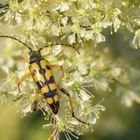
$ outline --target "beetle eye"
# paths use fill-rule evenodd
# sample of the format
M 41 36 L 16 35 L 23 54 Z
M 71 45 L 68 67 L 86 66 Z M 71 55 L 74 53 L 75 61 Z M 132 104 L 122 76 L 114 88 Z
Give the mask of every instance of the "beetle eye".
M 31 52 L 30 50 L 29 55 L 32 55 L 32 51 Z

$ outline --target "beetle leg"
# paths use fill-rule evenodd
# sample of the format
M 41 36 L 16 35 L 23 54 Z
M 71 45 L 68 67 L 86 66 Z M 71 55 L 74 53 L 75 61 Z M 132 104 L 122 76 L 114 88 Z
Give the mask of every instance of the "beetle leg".
M 50 66 L 53 68 L 59 69 L 62 73 L 62 77 L 64 77 L 64 71 L 62 66 L 57 64 L 54 64 Z
M 24 74 L 20 79 L 19 78 L 17 82 L 19 93 L 21 92 L 20 86 L 22 82 L 27 80 L 31 74 L 30 73 L 26 73 L 28 74 Z
M 36 88 L 34 93 L 33 93 L 31 97 L 31 101 L 33 102 L 32 106 L 32 110 L 35 111 L 37 110 L 37 105 L 39 96 L 38 98 L 39 93 L 38 95 L 38 93 L 41 91 L 37 88 Z
M 22 55 L 22 57 L 25 62 L 29 63 L 29 60 L 27 55 Z
M 74 118 L 80 122 L 86 124 L 90 125 L 88 123 L 81 120 L 75 116 L 74 111 L 74 110 L 71 97 L 69 93 L 63 88 L 60 88 L 61 93 L 62 91 L 66 96 L 67 94 L 67 96 L 69 100 L 71 111 L 73 119 Z

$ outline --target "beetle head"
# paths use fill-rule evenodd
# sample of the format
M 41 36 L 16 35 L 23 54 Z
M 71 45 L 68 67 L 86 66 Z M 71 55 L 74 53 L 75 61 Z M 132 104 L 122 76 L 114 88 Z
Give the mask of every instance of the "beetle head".
M 29 52 L 30 58 L 30 62 L 37 61 L 41 59 L 42 59 L 42 57 L 39 51 L 31 51 Z

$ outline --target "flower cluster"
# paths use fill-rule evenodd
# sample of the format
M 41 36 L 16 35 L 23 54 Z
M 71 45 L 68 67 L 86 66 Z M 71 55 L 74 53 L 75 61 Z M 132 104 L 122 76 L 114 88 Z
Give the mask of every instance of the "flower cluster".
M 118 31 L 120 36 L 122 35 L 129 38 L 129 34 L 133 35 L 132 43 L 129 41 L 134 48 L 140 48 L 140 31 L 139 27 L 140 23 L 140 5 L 138 1 L 118 0 L 113 0 L 109 1 L 105 0 L 70 0 L 66 1 L 62 0 L 10 0 L 0 2 L 0 34 L 13 36 L 26 43 L 34 49 L 36 50 L 50 42 L 66 43 L 74 46 L 79 49 L 80 55 L 76 54 L 75 49 L 61 45 L 57 45 L 44 51 L 42 55 L 53 64 L 58 63 L 63 66 L 65 73 L 64 77 L 62 79 L 62 73 L 56 70 L 54 70 L 55 79 L 60 86 L 65 87 L 69 92 L 72 98 L 75 114 L 77 117 L 91 125 L 82 124 L 75 119 L 71 117 L 71 111 L 66 97 L 61 94 L 60 103 L 60 109 L 57 116 L 51 115 L 49 107 L 47 108 L 41 95 L 39 99 L 38 107 L 50 121 L 50 124 L 44 125 L 44 128 L 52 127 L 54 130 L 51 137 L 59 136 L 59 132 L 66 132 L 65 135 L 70 140 L 69 132 L 72 136 L 74 131 L 78 135 L 80 135 L 93 124 L 94 124 L 99 117 L 100 112 L 105 108 L 101 105 L 102 97 L 101 93 L 105 93 L 112 92 L 121 98 L 121 102 L 127 106 L 132 106 L 133 102 L 140 103 L 139 88 L 140 82 L 138 64 L 131 64 L 135 61 L 130 61 L 126 63 L 126 58 L 132 58 L 136 59 L 138 56 L 137 54 L 132 56 L 128 49 L 118 44 L 118 46 L 110 46 L 108 42 L 108 29 L 110 29 L 109 33 L 112 34 L 110 43 L 112 40 L 112 36 Z M 0 62 L 0 104 L 11 98 L 19 107 L 19 109 L 25 116 L 28 112 L 32 112 L 32 106 L 31 93 L 34 93 L 35 84 L 31 78 L 22 84 L 22 92 L 19 94 L 17 87 L 17 79 L 19 78 L 28 71 L 28 64 L 23 61 L 22 55 L 28 55 L 28 51 L 17 42 L 13 40 L 4 38 L 6 39 L 1 39 L 0 54 L 1 57 Z M 106 41 L 106 43 L 99 47 L 95 47 L 100 43 Z M 114 53 L 118 48 L 121 53 L 114 55 Z M 124 48 L 128 54 L 123 54 Z M 99 93 L 96 92 L 97 89 Z
M 111 28 L 111 33 L 119 31 L 118 29 L 125 26 L 128 30 L 135 33 L 134 40 L 133 42 L 135 46 L 140 47 L 137 40 L 138 36 L 139 16 L 140 12 L 139 7 L 139 2 L 135 1 L 117 0 L 108 1 L 104 0 L 101 1 L 97 0 L 92 1 L 88 0 L 68 0 L 67 2 L 62 0 L 54 0 L 50 1 L 44 0 L 33 0 L 35 1 L 27 0 L 10 0 L 9 3 L 2 3 L 0 9 L 1 16 L 1 20 L 5 23 L 13 24 L 15 29 L 21 31 L 29 40 L 30 36 L 33 43 L 34 42 L 33 38 L 36 33 L 41 37 L 52 36 L 58 37 L 62 39 L 62 40 L 66 40 L 69 44 L 80 43 L 87 41 L 92 40 L 96 43 L 102 42 L 106 39 L 103 34 L 103 30 L 109 27 Z

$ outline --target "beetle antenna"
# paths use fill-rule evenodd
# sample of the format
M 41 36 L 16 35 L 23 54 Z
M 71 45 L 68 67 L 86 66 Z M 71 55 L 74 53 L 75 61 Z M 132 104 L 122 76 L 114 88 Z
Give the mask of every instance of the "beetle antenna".
M 43 47 L 38 50 L 39 52 L 43 49 L 49 47 L 57 45 L 61 45 L 70 47 L 76 50 L 76 51 L 80 56 L 80 53 L 76 47 L 75 49 L 75 47 L 68 44 L 60 43 L 62 44 L 56 43 L 52 44 L 51 44 Z
M 14 37 L 10 36 L 9 36 L 4 35 L 0 36 L 0 38 L 10 38 L 19 42 L 25 46 L 31 51 L 33 50 L 28 46 L 28 45 Z

